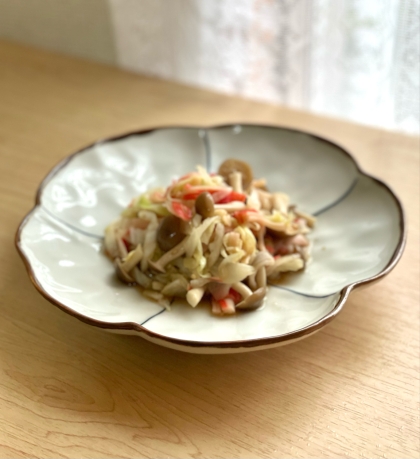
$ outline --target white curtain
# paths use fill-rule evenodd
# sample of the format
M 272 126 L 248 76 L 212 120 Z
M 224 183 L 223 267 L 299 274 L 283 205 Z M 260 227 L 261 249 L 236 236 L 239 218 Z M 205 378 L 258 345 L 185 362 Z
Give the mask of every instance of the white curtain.
M 238 95 L 296 107 L 372 125 L 415 133 L 419 131 L 419 0 L 109 0 L 111 9 L 119 63 L 122 67 L 172 80 Z

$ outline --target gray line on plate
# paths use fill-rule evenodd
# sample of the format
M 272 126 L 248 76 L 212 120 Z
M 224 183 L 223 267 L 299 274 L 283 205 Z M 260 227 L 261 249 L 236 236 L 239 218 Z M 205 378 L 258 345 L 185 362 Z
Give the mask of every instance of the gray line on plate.
M 155 314 L 150 317 L 140 324 L 142 326 L 149 321 L 155 317 L 161 314 L 165 311 L 166 311 L 166 308 L 163 308 L 162 310 Z
M 353 190 L 357 184 L 359 180 L 359 176 L 357 176 L 347 191 L 340 197 L 335 201 L 317 211 L 312 213 L 313 216 L 318 216 L 334 207 L 345 199 Z
M 204 135 L 202 138 L 205 150 L 206 162 L 206 168 L 210 173 L 212 167 L 211 162 L 211 149 L 210 142 L 207 129 L 204 130 Z
M 102 236 L 87 232 L 81 229 L 76 227 L 57 216 L 53 213 L 47 208 L 42 205 L 38 206 L 46 212 L 49 216 L 58 221 L 58 222 L 79 233 L 89 237 L 103 240 L 103 236 Z
M 296 291 L 296 290 L 285 287 L 279 285 L 273 284 L 268 284 L 272 287 L 276 287 L 275 288 L 287 291 L 291 293 L 310 298 L 326 298 L 334 295 L 338 293 L 336 292 L 335 292 L 325 295 L 313 295 L 300 292 Z

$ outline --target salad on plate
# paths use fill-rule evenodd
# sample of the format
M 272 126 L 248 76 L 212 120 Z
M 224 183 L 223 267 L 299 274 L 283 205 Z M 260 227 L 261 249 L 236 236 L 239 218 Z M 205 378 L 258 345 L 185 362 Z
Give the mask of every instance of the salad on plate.
M 204 299 L 210 300 L 212 313 L 218 315 L 230 315 L 240 311 L 257 309 L 263 304 L 269 283 L 278 281 L 283 273 L 303 270 L 309 258 L 311 244 L 307 237 L 315 223 L 315 218 L 299 210 L 291 203 L 288 195 L 281 192 L 269 192 L 264 179 L 254 178 L 251 167 L 246 163 L 237 159 L 228 159 L 221 164 L 217 173 L 209 173 L 202 167 L 175 180 L 166 188 L 153 189 L 133 199 L 118 219 L 105 229 L 105 251 L 114 262 L 117 276 L 125 283 L 137 286 L 144 296 L 157 302 L 169 309 L 174 298 L 183 298 L 194 308 Z

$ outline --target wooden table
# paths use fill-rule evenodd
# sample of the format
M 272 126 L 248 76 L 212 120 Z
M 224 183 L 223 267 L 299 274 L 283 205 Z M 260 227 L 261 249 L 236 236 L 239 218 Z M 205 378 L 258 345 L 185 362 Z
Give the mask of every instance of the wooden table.
M 9 44 L 0 43 L 0 188 L 1 192 L 0 261 L 0 457 L 166 457 L 187 458 L 362 457 L 419 457 L 419 138 L 392 133 L 278 107 L 212 93 L 126 73 L 113 68 Z M 48 170 L 63 157 L 98 138 L 148 126 L 222 123 L 234 121 L 264 122 L 300 128 L 326 136 L 351 149 L 363 168 L 388 182 L 404 202 L 409 222 L 408 246 L 399 265 L 386 279 L 370 288 L 354 292 L 340 316 L 318 334 L 290 346 L 247 354 L 214 356 L 189 355 L 153 345 L 138 338 L 113 335 L 88 326 L 56 309 L 36 292 L 13 245 L 14 233 L 23 215 L 32 207 L 36 188 Z

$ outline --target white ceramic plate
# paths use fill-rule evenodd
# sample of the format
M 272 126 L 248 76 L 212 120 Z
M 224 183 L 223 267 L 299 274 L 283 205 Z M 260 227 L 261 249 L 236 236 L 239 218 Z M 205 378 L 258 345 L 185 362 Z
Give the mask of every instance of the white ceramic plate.
M 324 139 L 298 131 L 275 127 L 248 125 L 237 125 L 208 128 L 164 128 L 139 132 L 95 143 L 61 162 L 43 181 L 38 191 L 35 207 L 21 223 L 16 236 L 16 244 L 36 288 L 50 301 L 65 311 L 92 325 L 116 332 L 137 334 L 153 342 L 172 348 L 195 353 L 219 353 L 240 352 L 267 348 L 289 343 L 313 334 L 331 321 L 340 311 L 353 288 L 381 278 L 395 266 L 401 256 L 405 241 L 404 217 L 400 202 L 385 184 L 361 171 L 351 156 L 340 147 Z M 280 287 L 270 287 L 265 306 L 260 310 L 238 314 L 232 317 L 214 317 L 205 305 L 193 309 L 181 302 L 168 311 L 141 296 L 136 289 L 123 285 L 115 280 L 113 267 L 102 251 L 102 236 L 105 226 L 116 217 L 132 198 L 152 186 L 166 186 L 172 178 L 193 170 L 198 163 L 214 171 L 225 158 L 236 157 L 251 163 L 256 177 L 266 177 L 270 190 L 287 192 L 300 209 L 318 216 L 317 226 L 310 236 L 314 243 L 313 260 L 302 273 L 289 276 Z

